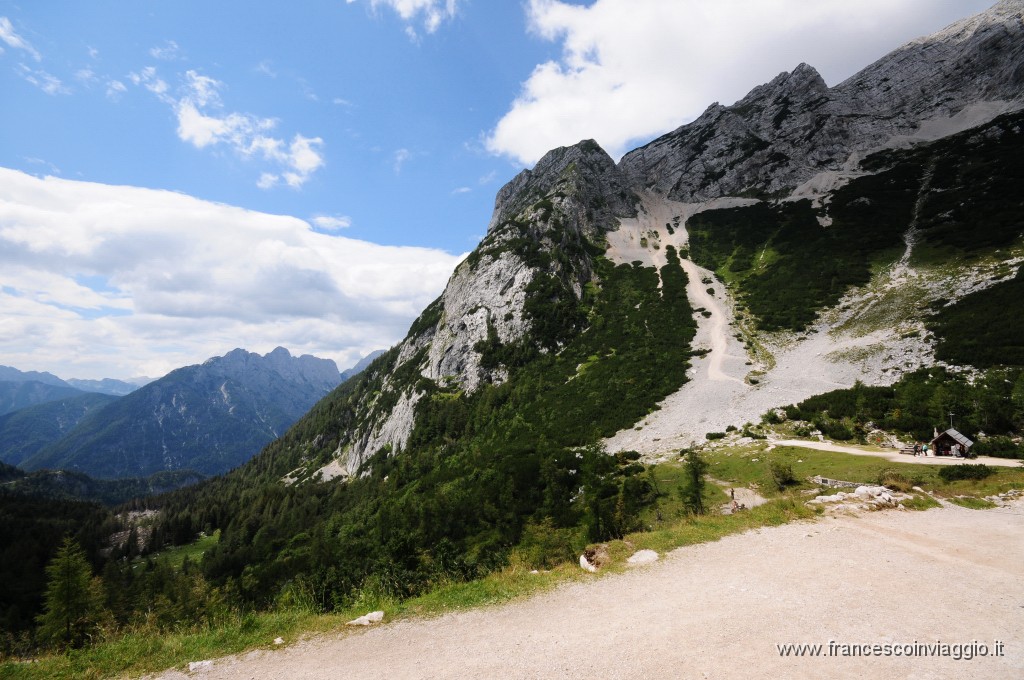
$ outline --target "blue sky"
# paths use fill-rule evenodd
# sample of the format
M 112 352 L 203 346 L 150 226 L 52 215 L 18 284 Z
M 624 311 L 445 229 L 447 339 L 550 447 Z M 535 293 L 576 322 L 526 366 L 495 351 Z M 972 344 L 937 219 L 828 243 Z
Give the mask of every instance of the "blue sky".
M 420 309 L 439 293 L 456 263 L 483 235 L 498 188 L 549 148 L 595 137 L 614 157 L 699 115 L 713 101 L 731 103 L 753 87 L 806 60 L 833 85 L 907 40 L 988 6 L 974 0 L 818 0 L 599 0 L 595 2 L 446 0 L 311 0 L 293 3 L 114 0 L 0 2 L 0 364 L 76 377 L 153 375 L 239 347 L 265 352 L 278 345 L 335 359 L 342 366 L 399 339 Z

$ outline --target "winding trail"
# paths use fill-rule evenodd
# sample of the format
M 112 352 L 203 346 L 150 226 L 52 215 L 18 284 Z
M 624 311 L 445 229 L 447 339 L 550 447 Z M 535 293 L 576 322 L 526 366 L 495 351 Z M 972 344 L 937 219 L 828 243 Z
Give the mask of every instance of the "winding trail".
M 741 403 L 751 387 L 742 381 L 748 370 L 748 356 L 741 342 L 732 335 L 732 313 L 726 288 L 712 273 L 681 257 L 681 265 L 688 277 L 687 295 L 693 309 L 705 309 L 710 315 L 696 314 L 697 330 L 692 347 L 711 350 L 706 356 L 692 358 L 688 384 L 661 402 L 658 410 L 636 426 L 622 431 L 605 442 L 609 450 L 666 451 L 677 450 L 708 432 L 722 430 L 737 419 L 737 413 L 728 405 Z M 722 199 L 700 204 L 679 203 L 648 193 L 643 199 L 637 219 L 623 220 L 619 229 L 608 234 L 610 259 L 622 263 L 639 261 L 647 266 L 662 267 L 667 264 L 666 245 L 672 245 L 679 249 L 687 247 L 686 219 L 703 210 L 755 203 L 749 199 Z M 684 427 L 677 427 L 682 420 L 688 424 Z
M 713 381 L 732 381 L 743 385 L 743 380 L 727 373 L 723 369 L 724 362 L 729 356 L 729 326 L 725 309 L 714 296 L 708 293 L 701 281 L 705 274 L 690 259 L 683 259 L 680 264 L 689 278 L 688 295 L 695 307 L 703 307 L 712 315 L 705 321 L 707 336 L 711 350 L 707 367 L 707 379 Z M 745 353 L 742 359 L 746 360 Z

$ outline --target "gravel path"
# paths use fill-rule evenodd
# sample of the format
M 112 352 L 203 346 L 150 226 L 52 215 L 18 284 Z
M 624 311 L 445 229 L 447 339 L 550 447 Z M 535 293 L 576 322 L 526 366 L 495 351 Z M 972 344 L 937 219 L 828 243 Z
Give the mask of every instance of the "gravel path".
M 653 565 L 605 578 L 593 577 L 520 602 L 426 619 L 406 620 L 355 633 L 322 636 L 282 648 L 218 660 L 210 668 L 188 676 L 171 670 L 162 679 L 337 678 L 816 678 L 904 677 L 927 678 L 1024 677 L 1024 597 L 1020 568 L 1024 560 L 1024 503 L 984 512 L 955 507 L 919 512 L 888 512 L 791 524 L 730 537 L 717 542 L 678 549 Z M 828 645 L 830 639 L 842 644 L 985 643 L 992 650 L 995 639 L 1005 644 L 1005 656 L 956 661 L 950 658 L 781 657 L 776 644 L 808 643 Z
M 799 440 L 773 440 L 772 443 L 777 446 L 791 446 L 818 450 L 829 451 L 884 458 L 892 462 L 932 465 L 981 464 L 999 467 L 1019 467 L 1023 463 L 1019 460 L 981 456 L 966 460 L 954 457 L 919 456 L 917 457 L 892 451 L 873 451 L 847 446 L 838 445 L 830 442 L 818 442 Z

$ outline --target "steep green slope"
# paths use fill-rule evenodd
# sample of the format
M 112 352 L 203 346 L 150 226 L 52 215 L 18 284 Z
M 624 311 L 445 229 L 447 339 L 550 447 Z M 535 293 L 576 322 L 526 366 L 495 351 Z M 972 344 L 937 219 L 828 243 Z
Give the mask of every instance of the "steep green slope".
M 634 422 L 684 381 L 694 324 L 685 295 L 685 274 L 674 260 L 662 270 L 663 290 L 653 270 L 598 261 L 602 285 L 584 307 L 591 325 L 557 353 L 546 353 L 518 368 L 507 382 L 469 394 L 420 379 L 425 396 L 419 402 L 413 434 L 401 455 L 389 456 L 385 449 L 365 463 L 360 476 L 346 483 L 310 483 L 289 487 L 267 480 L 292 464 L 279 464 L 340 413 L 352 413 L 360 388 L 339 390 L 242 470 L 205 487 L 182 492 L 166 508 L 171 527 L 178 518 L 192 526 L 221 526 L 222 540 L 203 562 L 208 575 L 218 582 L 233 580 L 251 600 L 267 600 L 296 579 L 315 585 L 324 606 L 342 602 L 368 583 L 376 583 L 397 595 L 411 595 L 439 579 L 472 577 L 501 564 L 528 526 L 548 526 L 554 550 L 567 551 L 586 542 L 620 534 L 634 526 L 635 515 L 651 488 L 637 475 L 643 467 L 596 452 L 596 440 Z
M 935 316 L 928 321 L 928 328 L 937 336 L 936 359 L 954 364 L 986 368 L 997 366 L 1024 366 L 1024 280 L 1024 269 L 1019 269 L 1015 278 L 997 284 L 987 289 L 976 292 L 963 298 L 953 305 L 941 307 Z

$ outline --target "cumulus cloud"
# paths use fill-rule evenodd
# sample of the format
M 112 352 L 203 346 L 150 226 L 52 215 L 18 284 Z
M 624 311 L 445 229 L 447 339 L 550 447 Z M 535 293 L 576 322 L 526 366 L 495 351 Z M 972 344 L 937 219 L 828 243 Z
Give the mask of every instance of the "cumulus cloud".
M 600 0 L 584 5 L 553 0 L 530 0 L 527 11 L 530 28 L 537 36 L 563 45 L 560 59 L 539 64 L 523 84 L 520 94 L 484 142 L 490 152 L 506 155 L 523 164 L 532 164 L 549 149 L 593 137 L 616 158 L 629 149 L 632 143 L 657 136 L 697 117 L 711 102 L 733 103 L 755 86 L 804 62 L 814 65 L 832 85 L 906 41 L 987 6 L 991 0 L 940 1 L 928 0 L 864 0 L 854 3 L 843 0 L 722 0 L 712 3 L 695 0 Z
M 177 134 L 180 139 L 200 149 L 222 145 L 232 149 L 242 157 L 261 160 L 272 165 L 271 169 L 262 171 L 256 183 L 259 188 L 268 189 L 282 185 L 298 189 L 325 163 L 322 138 L 305 136 L 297 133 L 288 141 L 272 134 L 280 121 L 247 113 L 226 112 L 221 96 L 224 83 L 194 70 L 188 70 L 183 74 L 181 86 L 176 95 L 171 93 L 169 85 L 159 76 L 155 67 L 150 66 L 128 75 L 133 84 L 146 88 L 174 110 L 177 121 Z M 108 88 L 108 96 L 116 97 L 119 93 Z
M 23 51 L 33 58 L 36 62 L 41 61 L 41 55 L 35 48 L 17 33 L 15 31 L 11 21 L 6 17 L 0 17 L 0 40 L 11 48 Z
M 299 218 L 259 213 L 165 191 L 37 177 L 0 168 L 0 364 L 54 372 L 67 377 L 123 377 L 161 374 L 177 366 L 195 363 L 238 346 L 263 353 L 278 346 L 332 358 L 345 368 L 361 355 L 400 340 L 413 319 L 440 291 L 461 257 L 427 248 L 385 246 L 323 233 Z M 342 229 L 348 218 L 320 215 L 312 221 L 322 229 Z

